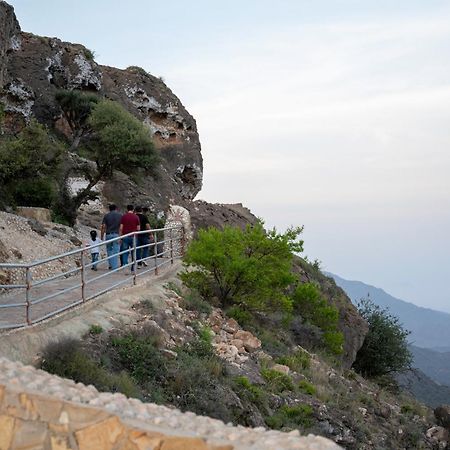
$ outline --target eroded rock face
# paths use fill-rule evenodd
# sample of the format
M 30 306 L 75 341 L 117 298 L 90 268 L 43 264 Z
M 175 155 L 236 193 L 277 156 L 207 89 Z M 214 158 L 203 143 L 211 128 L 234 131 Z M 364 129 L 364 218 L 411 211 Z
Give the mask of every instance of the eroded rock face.
M 118 173 L 104 185 L 104 195 L 108 201 L 114 201 L 121 208 L 131 201 L 149 206 L 156 210 L 165 210 L 171 204 L 193 199 L 202 187 L 203 167 L 200 144 L 195 121 L 182 104 L 162 80 L 136 67 L 124 70 L 98 65 L 94 60 L 92 52 L 81 45 L 64 42 L 56 38 L 42 37 L 21 31 L 12 7 L 0 0 L 0 99 L 6 114 L 4 127 L 7 132 L 17 132 L 34 117 L 63 135 L 70 136 L 70 130 L 55 99 L 57 89 L 76 89 L 97 93 L 101 96 L 117 101 L 145 124 L 161 156 L 161 166 L 158 177 L 146 177 L 137 185 L 128 176 Z

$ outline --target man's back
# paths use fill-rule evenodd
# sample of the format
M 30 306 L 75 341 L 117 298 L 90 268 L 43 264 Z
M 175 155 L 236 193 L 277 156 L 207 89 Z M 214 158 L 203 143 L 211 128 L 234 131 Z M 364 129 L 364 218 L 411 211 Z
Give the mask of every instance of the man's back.
M 122 214 L 115 210 L 111 211 L 105 215 L 102 222 L 105 226 L 106 230 L 106 234 L 111 234 L 115 233 L 118 234 L 122 216 Z
M 126 212 L 122 217 L 120 222 L 123 228 L 122 229 L 122 235 L 124 235 L 133 232 L 138 231 L 140 226 L 140 222 L 139 217 L 135 214 L 131 212 Z

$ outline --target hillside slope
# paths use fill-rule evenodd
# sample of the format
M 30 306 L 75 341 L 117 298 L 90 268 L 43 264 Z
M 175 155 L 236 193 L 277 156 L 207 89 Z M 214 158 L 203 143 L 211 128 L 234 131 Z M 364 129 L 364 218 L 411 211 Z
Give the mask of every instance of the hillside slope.
M 389 294 L 382 289 L 357 281 L 343 279 L 337 275 L 328 273 L 335 280 L 337 285 L 343 289 L 354 303 L 358 302 L 360 299 L 369 297 L 374 303 L 383 307 L 388 307 L 391 313 L 399 318 L 405 328 L 411 332 L 409 340 L 414 346 L 435 349 L 439 348 L 443 350 L 450 345 L 450 314 L 443 312 L 417 306 L 413 304 L 394 297 Z

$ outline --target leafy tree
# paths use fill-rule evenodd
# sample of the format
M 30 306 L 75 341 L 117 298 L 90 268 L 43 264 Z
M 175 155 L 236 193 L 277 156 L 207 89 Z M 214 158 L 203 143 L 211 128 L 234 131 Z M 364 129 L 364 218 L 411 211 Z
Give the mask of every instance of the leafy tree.
M 285 290 L 295 279 L 291 271 L 292 252 L 302 252 L 303 241 L 298 239 L 303 227 L 290 228 L 282 235 L 274 229 L 266 233 L 261 222 L 253 226 L 248 226 L 243 230 L 239 228 L 227 226 L 222 230 L 211 227 L 206 230 L 200 230 L 197 239 L 191 243 L 184 258 L 184 264 L 191 267 L 180 275 L 187 287 L 196 289 L 207 299 L 217 298 L 223 309 L 236 303 L 246 310 L 271 310 L 280 308 L 286 312 L 292 308 L 291 300 L 285 294 Z
M 110 100 L 100 99 L 77 93 L 61 96 L 67 106 L 65 114 L 69 117 L 76 134 L 81 129 L 86 139 L 83 140 L 83 155 L 96 163 L 92 164 L 81 159 L 76 170 L 82 172 L 88 184 L 73 197 L 69 193 L 67 182 L 72 168 L 67 169 L 58 204 L 58 213 L 67 218 L 71 224 L 75 222 L 77 209 L 83 204 L 97 197 L 93 189 L 99 181 L 112 175 L 114 170 L 119 170 L 126 173 L 147 172 L 154 172 L 159 160 L 149 133 L 142 123 L 127 111 L 118 103 Z
M 59 175 L 64 147 L 59 143 L 50 137 L 45 127 L 33 119 L 15 138 L 9 138 L 0 142 L 0 183 L 3 199 L 10 203 L 28 206 L 39 206 L 50 207 L 54 199 L 56 179 Z
M 59 104 L 70 128 L 72 132 L 72 141 L 70 151 L 74 151 L 79 147 L 81 139 L 86 133 L 90 127 L 86 124 L 93 107 L 100 99 L 97 95 L 91 93 L 87 93 L 77 90 L 59 90 L 56 92 L 55 99 Z
M 302 283 L 297 287 L 292 296 L 294 308 L 305 320 L 321 329 L 323 333 L 322 338 L 326 347 L 331 351 L 336 354 L 342 353 L 342 346 L 344 341 L 343 334 L 338 330 L 339 312 L 336 306 L 330 305 L 322 295 L 317 287 L 311 283 Z
M 408 349 L 407 336 L 411 333 L 404 329 L 400 323 L 398 318 L 390 314 L 389 310 L 376 305 L 369 299 L 362 299 L 358 305 L 358 309 L 361 316 L 369 323 L 369 330 L 362 346 L 358 352 L 353 366 L 355 370 L 367 377 L 379 377 L 409 369 L 412 360 L 412 356 Z

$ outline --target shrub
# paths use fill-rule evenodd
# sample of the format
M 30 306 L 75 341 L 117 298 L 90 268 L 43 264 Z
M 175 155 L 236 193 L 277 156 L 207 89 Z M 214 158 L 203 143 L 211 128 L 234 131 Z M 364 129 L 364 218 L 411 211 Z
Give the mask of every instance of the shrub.
M 12 194 L 14 198 L 14 203 L 18 206 L 30 206 L 35 207 L 50 208 L 56 199 L 56 194 L 54 184 L 55 183 L 52 179 L 47 177 L 48 178 L 39 178 L 20 180 L 20 182 L 14 183 L 12 186 Z
M 81 342 L 73 339 L 67 339 L 57 343 L 51 344 L 44 350 L 41 366 L 42 369 L 50 373 L 58 375 L 65 378 L 69 378 L 87 385 L 91 384 L 101 391 L 116 392 L 120 392 L 130 397 L 140 397 L 140 391 L 132 379 L 124 372 L 113 374 L 110 373 L 89 356 L 81 347 Z
M 141 384 L 145 384 L 147 380 L 152 380 L 155 382 L 162 382 L 167 375 L 167 366 L 166 361 L 157 347 L 157 342 L 154 336 L 144 334 L 139 334 L 135 332 L 122 336 L 116 336 L 111 338 L 111 344 L 115 349 L 118 361 L 121 367 L 131 374 L 134 379 Z
M 266 392 L 262 388 L 251 383 L 247 377 L 243 376 L 239 376 L 234 379 L 235 386 L 240 394 L 248 399 L 251 403 L 255 404 L 258 408 L 267 409 L 268 405 L 268 396 Z
M 293 295 L 293 299 L 294 309 L 308 322 L 320 328 L 323 332 L 322 339 L 325 346 L 329 351 L 335 354 L 340 354 L 343 350 L 344 337 L 337 327 L 339 319 L 339 311 L 334 305 L 330 305 L 322 296 L 318 288 L 313 283 L 301 283 L 296 289 Z
M 180 277 L 187 286 L 195 289 L 207 299 L 217 298 L 221 306 L 225 309 L 236 304 L 241 305 L 246 309 L 263 311 L 279 309 L 286 311 L 291 310 L 291 301 L 285 294 L 285 289 L 294 280 L 291 270 L 292 251 L 301 251 L 303 242 L 297 239 L 303 228 L 290 229 L 284 234 L 278 234 L 275 229 L 266 233 L 261 222 L 253 226 L 247 226 L 245 230 L 234 227 L 226 226 L 221 230 L 211 227 L 206 230 L 200 230 L 197 239 L 191 242 L 184 258 L 185 266 L 191 266 L 192 270 L 183 272 Z
M 290 406 L 285 405 L 278 409 L 274 415 L 265 419 L 270 428 L 279 429 L 286 428 L 293 429 L 299 427 L 307 428 L 311 427 L 313 410 L 311 406 L 306 404 L 298 404 L 300 405 Z
M 84 48 L 83 51 L 83 53 L 86 59 L 90 61 L 94 61 L 95 56 L 95 52 L 87 48 Z
M 313 396 L 315 395 L 317 391 L 314 385 L 306 380 L 301 380 L 298 384 L 298 389 L 299 387 L 300 391 L 306 394 Z
M 398 318 L 390 314 L 388 309 L 384 309 L 376 305 L 368 299 L 363 299 L 358 305 L 358 309 L 361 315 L 369 324 L 369 329 L 362 346 L 357 354 L 353 367 L 356 371 L 367 377 L 381 377 L 405 370 L 409 368 L 413 357 L 408 349 L 407 337 L 410 331 L 405 331 L 399 322 Z
M 291 391 L 295 390 L 293 382 L 290 376 L 272 369 L 262 369 L 261 374 L 265 381 L 269 390 L 275 393 L 281 393 L 285 391 Z
M 292 371 L 300 372 L 304 369 L 308 369 L 310 367 L 311 359 L 310 355 L 302 349 L 298 349 L 293 354 L 280 357 L 276 359 L 276 362 L 280 364 L 287 365 Z
M 243 327 L 247 327 L 253 323 L 253 315 L 248 311 L 244 310 L 238 306 L 233 306 L 229 308 L 226 311 L 227 316 L 234 319 Z
M 103 328 L 99 325 L 95 324 L 92 324 L 90 327 L 89 332 L 90 334 L 97 335 L 102 333 L 103 332 Z
M 201 298 L 199 294 L 194 291 L 192 291 L 183 296 L 180 302 L 180 306 L 189 311 L 194 311 L 205 314 L 210 314 L 212 310 L 212 306 L 207 302 Z
M 142 67 L 136 66 L 130 66 L 126 68 L 127 71 L 138 74 L 142 76 L 147 78 L 150 76 L 148 72 L 144 69 Z

